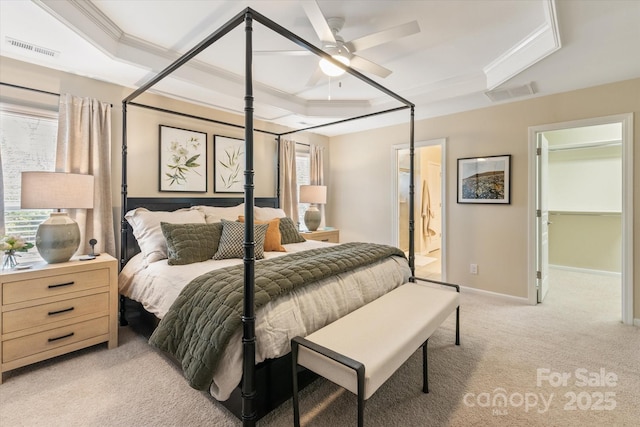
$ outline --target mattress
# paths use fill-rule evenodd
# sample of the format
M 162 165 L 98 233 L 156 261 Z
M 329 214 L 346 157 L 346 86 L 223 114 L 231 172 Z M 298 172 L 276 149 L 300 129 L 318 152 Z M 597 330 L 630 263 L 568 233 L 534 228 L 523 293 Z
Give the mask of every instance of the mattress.
M 290 340 L 295 336 L 305 336 L 317 330 L 408 281 L 410 271 L 407 260 L 399 257 L 391 257 L 380 262 L 316 282 L 270 302 L 256 311 L 256 363 L 283 356 L 290 351 Z M 120 293 L 140 303 L 146 310 L 162 319 L 183 288 L 194 278 L 211 270 L 242 263 L 241 259 L 214 260 L 178 266 L 169 266 L 166 259 L 146 265 L 139 253 L 130 260 L 119 275 Z M 242 332 L 240 328 L 233 336 L 221 360 L 210 388 L 211 395 L 219 401 L 225 401 L 240 382 L 242 375 Z M 329 243 L 310 240 L 306 242 L 284 245 L 288 253 L 329 245 Z M 266 252 L 264 257 L 286 256 L 286 252 Z

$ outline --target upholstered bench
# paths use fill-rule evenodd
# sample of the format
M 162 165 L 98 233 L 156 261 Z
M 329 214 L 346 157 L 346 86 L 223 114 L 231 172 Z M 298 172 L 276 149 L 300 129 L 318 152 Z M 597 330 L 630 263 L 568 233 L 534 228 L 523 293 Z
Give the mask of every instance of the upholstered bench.
M 356 394 L 358 401 L 358 426 L 363 427 L 364 403 L 419 347 L 423 347 L 423 392 L 428 393 L 427 356 L 427 340 L 438 327 L 456 310 L 456 345 L 459 345 L 459 286 L 423 279 L 414 278 L 415 282 L 407 283 L 313 333 L 304 338 L 295 336 L 292 340 L 294 425 L 298 427 L 300 422 L 297 376 L 298 366 L 302 366 Z M 431 282 L 441 286 L 420 282 Z

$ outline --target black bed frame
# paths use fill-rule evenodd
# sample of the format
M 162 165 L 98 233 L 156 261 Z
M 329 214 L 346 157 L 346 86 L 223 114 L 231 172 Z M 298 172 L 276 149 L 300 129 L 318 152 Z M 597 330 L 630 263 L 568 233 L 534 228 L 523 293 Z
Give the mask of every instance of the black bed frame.
M 244 265 L 244 299 L 242 320 L 243 334 L 243 374 L 241 383 L 227 402 L 221 402 L 243 421 L 243 426 L 255 426 L 257 420 L 291 396 L 291 382 L 290 355 L 255 365 L 255 311 L 254 296 L 255 274 L 254 205 L 261 206 L 261 203 L 271 203 L 266 206 L 278 207 L 279 193 L 279 172 L 276 197 L 263 199 L 254 198 L 254 167 L 253 162 L 254 132 L 264 132 L 276 136 L 279 145 L 281 136 L 368 117 L 409 109 L 409 130 L 408 134 L 410 162 L 409 203 L 409 265 L 413 276 L 415 263 L 414 246 L 414 134 L 415 105 L 357 71 L 337 61 L 320 49 L 252 9 L 246 8 L 123 100 L 122 177 L 121 267 L 138 250 L 124 216 L 127 211 L 139 206 L 159 210 L 169 210 L 174 202 L 181 207 L 199 205 L 231 206 L 245 202 Z M 244 99 L 245 181 L 243 198 L 196 198 L 190 199 L 150 198 L 129 199 L 127 193 L 127 106 L 135 106 L 228 125 L 237 128 L 242 126 L 132 102 L 137 98 L 242 23 L 245 23 L 245 94 Z M 365 115 L 281 133 L 268 132 L 254 128 L 253 105 L 253 58 L 252 37 L 254 20 L 305 49 L 341 68 L 356 78 L 399 102 L 402 106 Z

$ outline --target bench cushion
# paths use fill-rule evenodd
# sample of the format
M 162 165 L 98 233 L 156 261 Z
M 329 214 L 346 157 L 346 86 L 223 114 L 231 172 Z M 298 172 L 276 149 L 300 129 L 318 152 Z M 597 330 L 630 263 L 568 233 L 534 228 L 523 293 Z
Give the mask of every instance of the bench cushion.
M 364 399 L 368 399 L 429 337 L 459 305 L 459 293 L 450 290 L 421 283 L 407 283 L 306 337 L 309 340 L 362 363 L 365 367 L 365 376 Z M 357 384 L 355 371 L 300 345 L 298 359 L 298 364 L 309 369 L 356 394 Z

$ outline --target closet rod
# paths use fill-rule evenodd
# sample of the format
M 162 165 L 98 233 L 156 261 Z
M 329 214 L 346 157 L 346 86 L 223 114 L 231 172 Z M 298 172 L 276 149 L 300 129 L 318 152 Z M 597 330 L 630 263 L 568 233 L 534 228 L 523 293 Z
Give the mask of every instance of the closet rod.
M 548 151 L 561 151 L 583 149 L 599 148 L 617 146 L 622 144 L 622 140 L 613 140 L 611 141 L 603 141 L 592 143 L 573 144 L 564 146 L 560 145 L 560 146 L 549 147 Z
M 8 86 L 14 88 L 26 90 L 43 94 L 55 96 L 60 97 L 60 94 L 58 93 L 42 90 L 23 86 L 2 82 L 0 82 L 0 85 Z M 113 104 L 109 103 L 110 106 L 113 107 Z

